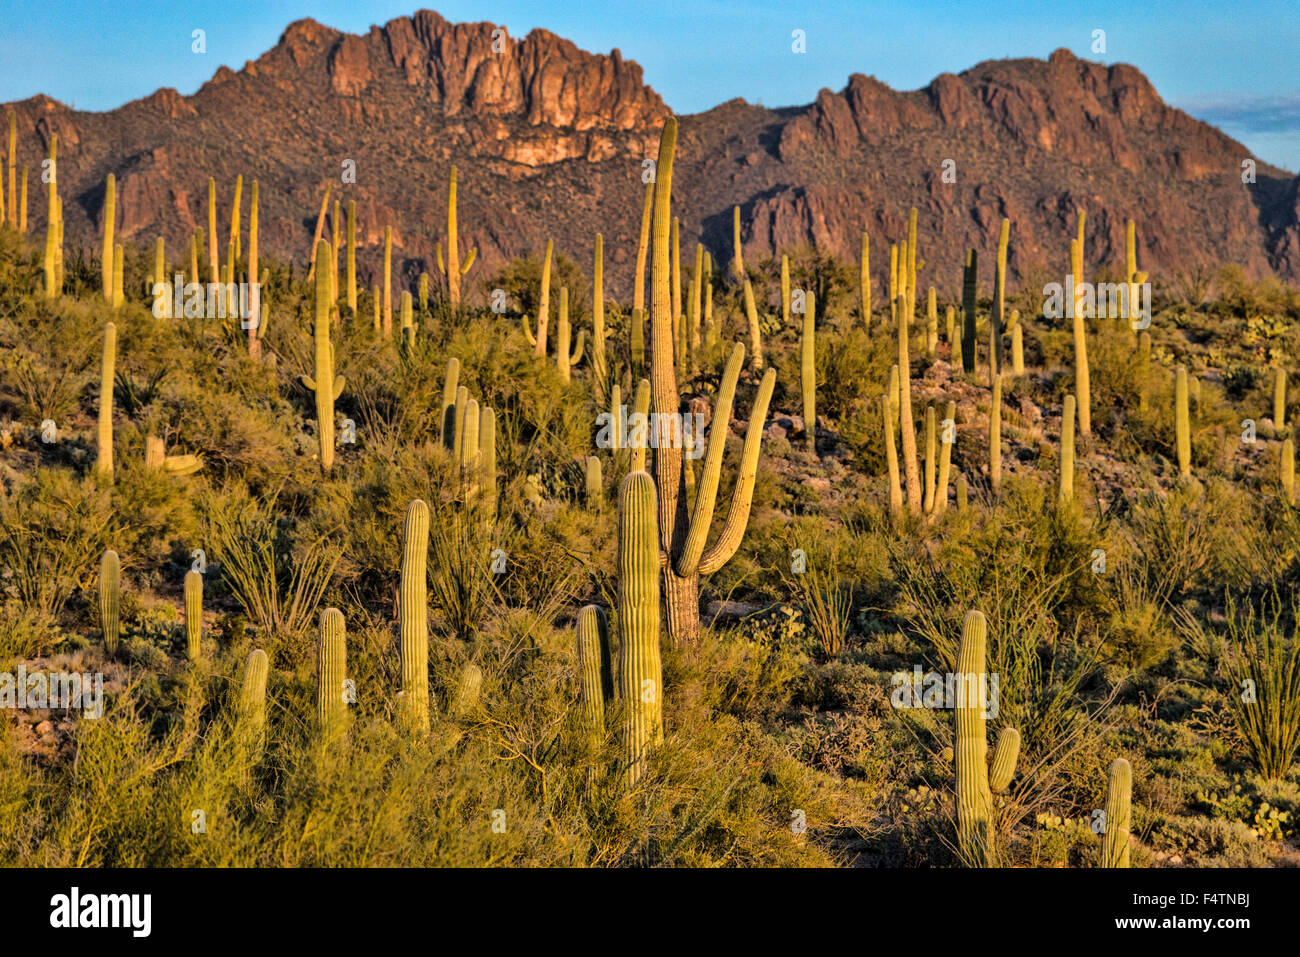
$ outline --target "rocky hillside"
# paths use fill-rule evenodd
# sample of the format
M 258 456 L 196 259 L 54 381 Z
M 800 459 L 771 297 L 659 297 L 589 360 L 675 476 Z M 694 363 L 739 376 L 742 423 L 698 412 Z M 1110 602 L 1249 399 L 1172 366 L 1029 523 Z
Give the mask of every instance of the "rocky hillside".
M 366 268 L 373 268 L 389 224 L 407 274 L 433 269 L 433 248 L 444 232 L 446 170 L 459 165 L 461 237 L 478 247 L 488 266 L 541 248 L 550 236 L 562 252 L 586 263 L 596 231 L 605 233 L 611 292 L 622 295 L 630 285 L 642 194 L 641 171 L 669 109 L 618 50 L 597 56 L 541 29 L 515 40 L 488 23 L 452 24 L 429 10 L 355 36 L 304 19 L 289 26 L 275 47 L 237 72 L 224 67 L 192 97 L 167 88 L 107 113 L 77 112 L 44 96 L 5 106 L 18 112 L 21 162 L 38 171 L 50 133 L 57 133 L 67 238 L 88 245 L 101 226 L 105 176 L 117 175 L 120 235 L 144 244 L 162 233 L 173 248 L 206 219 L 206 178 L 216 176 L 225 223 L 235 174 L 261 181 L 263 249 L 301 262 L 306 258 L 323 187 L 334 183 L 333 196 L 357 200 Z M 1102 66 L 1059 49 L 1048 59 L 984 62 L 959 75 L 943 74 L 919 91 L 899 92 L 858 73 L 839 94 L 824 89 L 808 107 L 771 110 L 736 100 L 681 120 L 677 181 L 685 247 L 701 239 L 723 262 L 731 256 L 731 206 L 741 204 L 748 258 L 808 241 L 853 260 L 864 228 L 875 238 L 877 276 L 887 267 L 883 243 L 903 235 L 907 208 L 919 207 L 928 281 L 955 291 L 965 247 L 990 248 L 1003 215 L 1012 220 L 1011 269 L 1023 279 L 1044 268 L 1061 273 L 1076 207 L 1089 210 L 1087 258 L 1094 268 L 1122 261 L 1124 220 L 1137 220 L 1141 263 L 1158 277 L 1200 265 L 1237 261 L 1252 275 L 1300 279 L 1300 179 L 1259 162 L 1254 186 L 1240 182 L 1246 148 L 1214 128 L 1164 104 L 1148 80 L 1131 65 Z M 29 203 L 34 229 L 44 228 L 45 204 L 38 188 Z M 340 181 L 347 160 L 355 161 L 356 184 Z

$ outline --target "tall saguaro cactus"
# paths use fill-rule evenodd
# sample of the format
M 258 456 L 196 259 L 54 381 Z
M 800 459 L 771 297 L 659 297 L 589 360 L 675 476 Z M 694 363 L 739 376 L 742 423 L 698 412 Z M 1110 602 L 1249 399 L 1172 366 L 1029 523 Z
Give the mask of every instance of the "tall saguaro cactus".
M 260 753 L 266 718 L 266 689 L 269 667 L 269 658 L 263 649 L 254 649 L 247 658 L 236 708 L 237 721 L 241 732 L 253 743 L 256 751 Z
M 1125 758 L 1117 758 L 1111 765 L 1108 782 L 1105 816 L 1105 828 L 1102 838 L 1100 854 L 1100 866 L 1104 868 L 1129 868 L 1130 851 L 1129 838 L 1131 826 L 1131 801 L 1132 771 L 1130 763 Z
M 870 331 L 871 314 L 870 246 L 868 233 L 863 232 L 861 242 L 860 266 L 859 275 L 859 288 L 860 306 L 864 330 Z
M 700 631 L 698 591 L 700 575 L 715 572 L 733 556 L 743 538 L 752 501 L 764 421 L 775 384 L 775 370 L 766 370 L 751 410 L 738 473 L 727 519 L 713 547 L 705 548 L 715 504 L 733 399 L 744 358 L 744 348 L 737 343 L 722 378 L 693 507 L 688 516 L 682 443 L 660 441 L 653 460 L 658 499 L 660 543 L 666 558 L 663 572 L 668 634 L 673 643 L 696 642 Z M 662 130 L 657 164 L 653 217 L 651 376 L 654 414 L 662 421 L 680 414 L 681 404 L 674 365 L 669 246 L 671 193 L 677 126 L 675 118 L 669 116 Z
M 1091 435 L 1090 392 L 1089 369 L 1087 351 L 1086 325 L 1080 298 L 1076 297 L 1072 300 L 1073 338 L 1075 350 L 1076 396 L 1078 407 L 1079 431 L 1085 438 Z M 1081 283 L 1083 267 L 1082 239 L 1071 240 L 1071 273 L 1075 284 Z M 1079 224 L 1080 236 L 1082 236 L 1084 215 L 1081 211 Z
M 403 554 L 400 576 L 399 609 L 402 706 L 402 720 L 408 731 L 415 734 L 427 733 L 429 726 L 427 590 L 426 576 L 429 529 L 429 511 L 424 500 L 414 499 L 407 508 L 403 535 Z
M 184 586 L 185 622 L 187 641 L 187 658 L 191 661 L 197 661 L 200 656 L 201 648 L 203 585 L 203 576 L 199 571 L 192 569 L 185 575 Z
M 458 170 L 453 164 L 449 174 L 447 226 L 447 258 L 443 270 L 447 278 L 449 303 L 453 309 L 459 309 L 461 301 L 460 280 L 472 266 L 477 255 L 477 248 L 472 249 L 462 265 L 460 258 L 458 233 L 457 200 Z
M 806 292 L 801 347 L 801 383 L 803 403 L 804 426 L 809 451 L 816 455 L 816 375 L 815 304 L 814 293 L 810 290 Z
M 356 265 L 356 200 L 349 200 L 347 210 L 346 261 L 346 272 L 347 306 L 354 316 L 357 310 Z
M 332 737 L 342 729 L 347 717 L 347 703 L 345 697 L 346 665 L 346 637 L 344 616 L 338 608 L 328 608 L 321 613 L 319 624 L 316 703 L 318 723 L 325 737 Z
M 1059 502 L 1063 505 L 1068 505 L 1073 499 L 1075 456 L 1074 432 L 1075 428 L 1076 400 L 1073 394 L 1065 395 L 1061 429 Z
M 613 698 L 613 680 L 608 621 L 603 609 L 595 605 L 587 605 L 579 612 L 577 620 L 577 650 L 580 699 L 583 718 L 592 744 L 598 743 L 605 732 L 605 703 Z
M 118 649 L 120 632 L 120 560 L 117 552 L 110 549 L 105 551 L 101 559 L 99 581 L 99 604 L 100 620 L 105 652 L 110 658 L 115 657 Z
M 114 303 L 114 255 L 115 251 L 114 230 L 116 215 L 116 199 L 115 176 L 110 172 L 107 177 L 103 213 L 104 218 L 102 234 L 102 291 L 105 302 Z
M 536 357 L 541 358 L 546 356 L 546 344 L 549 321 L 549 303 L 551 279 L 551 269 L 553 250 L 553 239 L 548 239 L 543 262 L 538 304 L 538 312 L 534 344 L 535 348 L 534 353 Z
M 113 396 L 117 335 L 115 323 L 109 321 L 104 325 L 104 340 L 101 364 L 101 383 L 97 433 L 97 446 L 98 452 L 95 469 L 98 473 L 111 479 L 113 472 Z
M 961 339 L 961 360 L 964 373 L 973 374 L 976 370 L 976 300 L 978 253 L 972 248 L 968 252 L 963 273 L 963 323 Z
M 741 242 L 741 220 L 740 207 L 736 204 L 733 208 L 733 240 L 734 254 L 732 266 L 733 272 L 737 279 L 745 279 L 745 273 Z
M 334 403 L 344 389 L 345 377 L 335 375 L 333 347 L 329 339 L 331 306 L 330 295 L 330 277 L 323 267 L 315 276 L 315 308 L 314 329 L 315 351 L 315 377 L 302 376 L 301 380 L 305 387 L 314 392 L 316 401 L 317 431 L 322 470 L 328 475 L 332 469 L 334 458 Z M 330 254 L 328 243 L 322 239 L 318 244 L 318 256 L 327 261 Z
M 645 271 L 649 245 L 654 189 L 654 182 L 646 182 L 636 260 L 636 269 L 633 294 L 633 313 L 645 314 Z
M 619 498 L 618 555 L 618 588 L 620 644 L 618 687 L 623 706 L 620 738 L 629 786 L 634 786 L 644 772 L 650 747 L 662 741 L 662 674 L 659 645 L 660 617 L 659 584 L 659 545 L 655 483 L 647 472 L 632 472 L 621 482 Z
M 966 860 L 981 866 L 993 866 L 997 859 L 993 825 L 993 795 L 1007 789 L 1013 776 L 1020 743 L 1019 733 L 1008 727 L 999 735 L 992 764 L 993 774 L 990 780 L 985 724 L 987 703 L 981 700 L 987 687 L 986 654 L 987 624 L 982 612 L 971 610 L 965 617 L 958 651 L 957 678 L 959 693 L 955 715 L 956 732 L 955 759 L 957 786 L 957 816 L 959 845 Z
M 47 169 L 49 177 L 48 186 L 47 226 L 44 256 L 44 294 L 46 299 L 53 299 L 61 290 L 61 284 L 58 280 L 58 262 L 56 249 L 59 244 L 59 202 L 57 192 L 57 134 L 51 134 Z
M 900 283 L 901 290 L 898 300 L 897 314 L 898 322 L 898 359 L 899 383 L 898 406 L 901 447 L 908 507 L 911 514 L 921 514 L 923 499 L 918 461 L 915 423 L 913 415 L 911 391 L 911 367 L 909 347 L 911 314 L 910 301 L 903 279 Z M 904 262 L 900 261 L 900 277 L 905 276 Z M 900 251 L 900 260 L 905 259 Z
M 1191 453 L 1188 376 L 1185 367 L 1178 366 L 1175 373 L 1175 417 L 1176 449 L 1181 477 L 1191 477 Z

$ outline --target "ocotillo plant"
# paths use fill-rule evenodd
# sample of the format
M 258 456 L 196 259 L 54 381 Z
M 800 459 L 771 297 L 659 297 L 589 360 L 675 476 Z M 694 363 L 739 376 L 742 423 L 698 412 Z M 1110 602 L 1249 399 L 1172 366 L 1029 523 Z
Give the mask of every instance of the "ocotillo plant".
M 889 484 L 890 512 L 896 516 L 902 513 L 903 497 L 898 459 L 894 437 L 894 420 L 893 403 L 888 392 L 881 395 L 881 405 L 883 420 L 883 434 L 886 453 Z
M 599 742 L 605 733 L 605 719 L 606 703 L 613 698 L 613 683 L 608 621 L 603 609 L 595 605 L 586 605 L 579 613 L 577 619 L 577 652 L 580 702 L 583 720 L 593 747 Z
M 955 711 L 956 738 L 955 751 L 958 839 L 962 855 L 968 862 L 992 867 L 997 861 L 993 824 L 993 794 L 1005 790 L 1013 776 L 1020 742 L 1018 732 L 1008 728 L 999 735 L 992 764 L 993 774 L 990 781 L 985 723 L 987 686 L 986 655 L 987 622 L 981 612 L 972 609 L 965 617 L 958 651 L 957 678 L 960 693 Z
M 105 652 L 110 657 L 115 657 L 118 649 L 120 630 L 120 560 L 116 551 L 110 549 L 105 551 L 101 559 L 99 579 L 99 612 Z
M 415 734 L 427 733 L 429 728 L 427 586 L 426 576 L 429 529 L 429 511 L 424 500 L 414 499 L 408 507 L 403 532 L 403 555 L 400 573 L 399 607 L 402 708 L 401 719 L 408 732 Z
M 1125 868 L 1129 866 L 1130 852 L 1129 837 L 1131 825 L 1131 800 L 1132 770 L 1129 762 L 1123 758 L 1117 758 L 1111 765 L 1108 783 L 1105 813 L 1105 829 L 1102 836 L 1100 855 L 1100 866 L 1104 868 Z
M 115 176 L 110 172 L 107 177 L 103 210 L 104 221 L 102 231 L 102 291 L 105 301 L 114 303 L 114 228 L 116 215 L 115 186 Z
M 722 379 L 708 439 L 705 463 L 688 520 L 683 451 L 678 442 L 660 442 L 655 452 L 655 485 L 658 497 L 660 542 L 665 556 L 664 587 L 669 639 L 676 644 L 698 640 L 700 629 L 698 589 L 700 574 L 711 574 L 727 562 L 738 548 L 748 522 L 764 422 L 775 383 L 774 370 L 766 371 L 751 410 L 740 466 L 727 519 L 713 547 L 705 548 L 714 509 L 733 398 L 744 357 L 744 348 L 737 343 Z M 677 127 L 675 118 L 669 116 L 662 131 L 657 165 L 653 217 L 651 375 L 654 413 L 660 420 L 680 414 L 681 405 L 673 359 L 668 242 L 672 179 Z
M 805 297 L 805 308 L 803 320 L 803 332 L 801 344 L 801 385 L 803 404 L 804 427 L 809 451 L 816 455 L 816 349 L 815 326 L 815 298 L 812 290 L 808 290 Z
M 110 321 L 104 325 L 104 340 L 101 364 L 101 383 L 97 432 L 97 456 L 95 468 L 98 473 L 111 479 L 113 472 L 113 395 L 117 337 L 115 324 Z
M 328 475 L 331 471 L 334 458 L 334 404 L 344 388 L 345 378 L 335 374 L 333 347 L 329 339 L 331 307 L 328 275 L 324 268 L 316 274 L 314 331 L 315 351 L 315 376 L 301 376 L 301 383 L 315 394 L 319 451 L 322 470 Z M 324 262 L 330 255 L 328 244 L 322 239 L 318 245 L 318 254 Z
M 619 693 L 623 703 L 620 736 L 629 787 L 634 786 L 644 772 L 650 747 L 663 740 L 662 713 L 662 674 L 659 646 L 660 615 L 659 588 L 659 541 L 655 484 L 647 472 L 632 472 L 621 482 L 619 498 L 618 553 Z M 664 175 L 661 163 L 658 176 Z
M 447 259 L 445 265 L 440 262 L 439 266 L 447 278 L 449 303 L 453 309 L 459 309 L 461 300 L 460 280 L 471 268 L 477 256 L 477 247 L 470 250 L 462 266 L 460 259 L 457 214 L 457 192 L 458 170 L 454 165 L 450 169 L 448 195 L 447 232 Z
M 250 654 L 245 665 L 236 708 L 237 725 L 240 731 L 254 747 L 256 753 L 260 753 L 265 728 L 266 714 L 266 687 L 270 660 L 263 649 L 254 649 Z
M 203 587 L 203 574 L 192 568 L 185 576 L 184 585 L 185 622 L 187 641 L 187 657 L 191 662 L 199 660 L 201 649 Z
M 345 696 L 346 666 L 346 641 L 345 622 L 341 611 L 336 608 L 328 608 L 322 612 L 319 621 L 316 704 L 318 724 L 324 737 L 331 738 L 343 728 L 347 715 L 347 702 Z
M 976 289 L 978 256 L 976 250 L 972 249 L 968 251 L 963 274 L 963 327 L 961 339 L 961 361 L 964 373 L 973 374 L 976 370 Z
M 1060 453 L 1060 477 L 1059 500 L 1063 505 L 1068 505 L 1073 500 L 1075 452 L 1074 441 L 1076 402 L 1074 395 L 1070 394 L 1065 396 L 1061 430 Z
M 1191 456 L 1190 423 L 1188 404 L 1189 396 L 1188 376 L 1185 367 L 1178 366 L 1175 373 L 1175 437 L 1180 476 L 1191 477 Z

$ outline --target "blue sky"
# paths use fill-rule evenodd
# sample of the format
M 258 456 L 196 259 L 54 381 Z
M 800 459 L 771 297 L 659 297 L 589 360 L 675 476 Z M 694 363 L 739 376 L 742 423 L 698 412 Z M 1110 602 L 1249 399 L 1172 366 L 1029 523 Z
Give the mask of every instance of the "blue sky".
M 1199 2 L 1025 2 L 826 0 L 798 3 L 775 0 L 659 0 L 655 3 L 522 0 L 444 0 L 432 7 L 450 20 L 493 20 L 518 37 L 541 26 L 597 53 L 617 48 L 644 67 L 646 79 L 677 113 L 696 112 L 737 96 L 775 107 L 808 103 L 822 86 L 839 90 L 853 71 L 874 75 L 896 89 L 918 89 L 940 72 L 958 72 L 982 60 L 1014 56 L 1045 57 L 1060 46 L 1093 60 L 1133 63 L 1148 76 L 1165 100 L 1220 126 L 1266 160 L 1295 172 L 1300 166 L 1300 1 L 1248 0 L 1228 4 Z M 418 9 L 410 0 L 227 0 L 184 3 L 160 0 L 3 0 L 4 29 L 0 34 L 0 102 L 44 92 L 81 109 L 106 110 L 169 85 L 191 94 L 224 63 L 236 70 L 274 44 L 287 23 L 306 16 L 354 33 Z M 191 53 L 191 31 L 206 30 L 207 54 Z M 791 33 L 805 31 L 807 53 L 791 53 Z M 1093 30 L 1105 30 L 1106 53 L 1092 53 Z

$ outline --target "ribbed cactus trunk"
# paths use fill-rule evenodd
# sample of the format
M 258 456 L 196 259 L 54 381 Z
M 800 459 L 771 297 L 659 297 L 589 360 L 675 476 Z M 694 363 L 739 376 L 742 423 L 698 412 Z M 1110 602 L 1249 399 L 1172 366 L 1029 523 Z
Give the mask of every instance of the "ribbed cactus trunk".
M 1000 376 L 994 376 L 992 388 L 992 396 L 989 419 L 989 456 L 990 482 L 994 495 L 1000 490 L 1002 465 L 1001 429 L 1002 382 Z
M 449 174 L 447 224 L 447 251 L 446 272 L 449 304 L 453 310 L 460 308 L 461 298 L 460 282 L 461 274 L 461 267 L 459 249 L 457 205 L 458 170 L 453 164 Z
M 114 303 L 114 256 L 115 252 L 114 233 L 116 214 L 116 199 L 115 176 L 110 172 L 107 177 L 103 211 L 102 246 L 102 293 L 106 302 Z
M 544 358 L 547 353 L 546 345 L 549 322 L 549 306 L 553 249 L 553 240 L 548 239 L 542 267 L 541 285 L 539 293 L 537 323 L 535 342 L 535 356 Z
M 899 425 L 908 510 L 913 514 L 921 514 L 923 500 L 917 452 L 916 431 L 912 408 L 911 387 L 911 371 L 909 345 L 910 335 L 910 311 L 908 295 L 905 290 L 899 295 L 898 310 L 898 321 Z
M 1278 368 L 1275 374 L 1273 401 L 1273 413 L 1274 425 L 1276 429 L 1283 429 L 1286 424 L 1286 369 Z
M 353 315 L 357 313 L 356 230 L 356 200 L 349 200 L 347 210 L 346 263 L 346 285 L 347 305 Z
M 114 374 L 116 355 L 117 331 L 114 323 L 106 322 L 104 328 L 104 340 L 101 363 L 101 383 L 97 431 L 97 447 L 96 472 L 111 479 L 113 472 L 113 402 Z
M 559 301 L 556 332 L 556 364 L 562 380 L 567 383 L 571 381 L 570 359 L 571 337 L 571 330 L 568 312 L 568 287 L 561 287 Z
M 44 264 L 44 294 L 47 299 L 54 298 L 62 289 L 57 280 L 57 261 L 59 206 L 57 191 L 57 134 L 50 134 L 50 141 L 48 163 L 49 178 L 47 197 L 47 223 Z
M 120 630 L 120 562 L 118 554 L 111 549 L 105 551 L 101 559 L 99 581 L 99 608 L 101 629 L 106 654 L 111 658 L 116 656 L 119 644 Z
M 399 611 L 402 706 L 401 719 L 407 731 L 413 734 L 427 733 L 429 725 L 427 590 L 427 558 L 429 527 L 429 509 L 423 500 L 417 499 L 411 502 L 406 515 L 403 536 L 403 555 L 400 573 Z
M 580 702 L 583 721 L 593 748 L 605 735 L 605 719 L 606 703 L 613 698 L 613 680 L 608 621 L 603 609 L 595 605 L 587 605 L 579 613 L 577 619 L 577 652 Z
M 646 265 L 649 246 L 654 189 L 654 184 L 652 180 L 646 184 L 637 250 L 635 281 L 633 292 L 633 314 L 645 314 Z
M 114 246 L 113 261 L 112 305 L 115 310 L 121 309 L 124 304 L 124 251 L 122 243 Z
M 237 723 L 240 731 L 253 746 L 255 754 L 261 754 L 266 722 L 266 689 L 270 660 L 263 649 L 255 649 L 249 655 L 245 665 L 236 707 Z
M 314 319 L 315 377 L 302 376 L 302 383 L 315 394 L 319 453 L 322 470 L 327 475 L 331 472 L 334 460 L 334 402 L 341 393 L 345 383 L 344 378 L 336 375 L 334 365 L 334 350 L 329 338 L 331 317 L 330 282 L 326 269 L 322 268 L 315 276 L 315 314 Z M 322 239 L 318 245 L 318 255 L 324 262 L 330 255 L 328 244 Z
M 1005 322 L 1005 286 L 1008 252 L 1010 221 L 1004 218 L 1001 224 L 996 263 L 994 297 L 990 322 L 990 376 L 997 376 L 1002 373 L 1004 362 L 1002 340 Z
M 751 369 L 756 372 L 763 370 L 764 362 L 760 324 L 753 291 L 750 281 L 746 277 L 743 288 L 744 305 L 748 322 L 751 356 Z
M 1073 500 L 1074 484 L 1075 444 L 1074 440 L 1076 405 L 1075 397 L 1071 394 L 1065 395 L 1061 429 L 1060 452 L 1060 471 L 1059 500 L 1062 505 L 1067 505 Z
M 483 672 L 478 666 L 468 662 L 462 670 L 449 709 L 451 716 L 455 718 L 463 718 L 469 715 L 478 707 L 483 679 Z
M 987 777 L 987 743 L 984 712 L 977 702 L 964 701 L 955 709 L 956 733 L 955 756 L 957 792 L 958 837 L 962 852 L 970 860 L 987 862 L 992 843 L 992 796 Z M 982 676 L 985 672 L 986 621 L 982 613 L 972 610 L 966 616 L 962 629 L 957 667 L 958 681 L 965 685 L 967 675 L 973 674 Z
M 1185 367 L 1179 366 L 1175 373 L 1175 418 L 1176 446 L 1180 475 L 1184 477 L 1191 477 L 1191 453 L 1188 376 Z
M 479 477 L 481 499 L 490 515 L 495 515 L 497 508 L 497 467 L 496 444 L 496 419 L 494 409 L 485 406 L 480 414 L 479 449 L 480 462 Z
M 932 514 L 937 517 L 945 512 L 948 506 L 948 492 L 950 476 L 952 451 L 956 438 L 956 402 L 951 400 L 946 405 L 944 420 L 940 423 L 939 434 L 940 454 L 935 497 L 932 507 Z
M 936 486 L 937 468 L 936 451 L 936 426 L 935 411 L 933 406 L 926 406 L 924 425 L 925 442 L 924 453 L 924 487 L 923 510 L 927 515 L 932 511 L 937 490 Z
M 788 328 L 790 323 L 791 297 L 790 277 L 788 256 L 783 254 L 781 258 L 780 279 L 780 288 L 782 315 L 782 328 Z
M 1126 759 L 1118 758 L 1111 765 L 1108 782 L 1105 816 L 1105 830 L 1102 836 L 1100 855 L 1100 866 L 1104 868 L 1128 868 L 1130 859 L 1131 799 L 1132 775 L 1131 765 Z
M 651 398 L 651 388 L 649 380 L 643 378 L 639 380 L 634 399 L 632 416 L 629 421 L 636 421 L 642 423 L 640 430 L 630 426 L 630 432 L 633 433 L 628 440 L 631 448 L 629 472 L 646 470 L 646 462 L 648 454 L 648 434 L 645 425 L 649 413 Z
M 870 246 L 868 233 L 862 233 L 859 278 L 859 289 L 860 307 L 864 330 L 870 331 L 871 314 Z
M 596 400 L 598 404 L 602 404 L 607 400 L 609 386 L 604 323 L 603 254 L 603 236 L 598 232 L 595 239 L 593 270 L 593 301 L 591 369 Z
M 963 324 L 961 340 L 961 362 L 965 374 L 973 374 L 976 370 L 976 300 L 978 256 L 976 250 L 972 249 L 968 251 L 963 274 Z
M 209 244 L 209 266 L 210 282 L 220 282 L 217 219 L 216 185 L 214 177 L 209 177 L 208 184 L 208 220 L 207 233 Z
M 185 624 L 187 640 L 187 658 L 192 662 L 199 660 L 201 651 L 203 585 L 203 575 L 196 570 L 192 569 L 185 575 L 184 586 Z
M 649 750 L 662 739 L 662 676 L 659 645 L 660 615 L 659 576 L 659 541 L 655 484 L 647 472 L 634 472 L 625 477 L 620 487 L 618 541 L 618 588 L 620 643 L 618 686 L 623 705 L 620 735 L 628 786 L 634 786 L 646 769 Z
M 734 250 L 733 265 L 733 273 L 737 279 L 745 279 L 745 273 L 741 242 L 741 218 L 740 209 L 737 204 L 733 209 L 733 246 Z
M 588 508 L 594 511 L 599 511 L 603 507 L 604 497 L 602 469 L 600 459 L 595 456 L 590 456 L 586 459 L 585 468 L 585 501 Z
M 816 443 L 816 367 L 815 300 L 814 293 L 810 290 L 806 293 L 801 346 L 801 387 L 802 391 L 804 424 L 808 450 L 815 455 L 817 450 Z M 785 281 L 788 286 L 788 273 Z
M 346 666 L 346 638 L 344 615 L 336 608 L 328 608 L 322 612 L 319 620 L 316 700 L 318 725 L 325 739 L 332 738 L 344 728 L 347 716 L 347 702 L 345 696 Z
M 957 480 L 956 488 L 958 513 L 965 513 L 968 508 L 968 484 L 964 474 L 959 474 Z
M 1286 500 L 1290 504 L 1295 504 L 1295 462 L 1294 441 L 1288 437 L 1282 444 L 1280 451 L 1280 481 Z
M 927 357 L 933 359 L 937 355 L 938 335 L 938 324 L 936 290 L 934 286 L 929 286 L 927 294 L 927 304 L 926 347 Z
M 1091 435 L 1091 418 L 1089 369 L 1087 353 L 1086 322 L 1080 307 L 1080 300 L 1076 297 L 1073 301 L 1072 311 L 1073 319 L 1073 336 L 1075 352 L 1075 390 L 1078 407 L 1079 430 L 1082 436 L 1086 438 Z M 1082 244 L 1080 240 L 1073 240 L 1071 244 L 1071 273 L 1076 284 L 1081 283 L 1082 263 Z M 1080 222 L 1082 227 L 1082 213 Z
M 896 516 L 902 513 L 903 506 L 903 496 L 898 459 L 894 436 L 894 420 L 893 403 L 887 391 L 881 397 L 884 444 L 886 452 L 889 486 L 890 513 Z
M 447 362 L 442 397 L 440 423 L 440 436 L 444 447 L 450 450 L 454 447 L 455 404 L 459 385 L 459 375 L 460 363 L 458 358 L 452 356 Z
M 383 273 L 384 278 L 383 293 L 383 307 L 382 330 L 385 338 L 391 337 L 392 329 L 392 230 L 391 226 L 385 226 Z
M 248 343 L 250 357 L 260 360 L 262 335 L 261 322 L 261 298 L 259 248 L 259 182 L 255 179 L 251 185 L 249 216 L 248 274 L 249 294 Z
M 1013 324 L 1011 329 L 1012 343 L 1012 371 L 1014 375 L 1019 376 L 1025 373 L 1023 342 L 1023 327 L 1018 318 L 1018 312 L 1013 310 L 1012 315 Z

